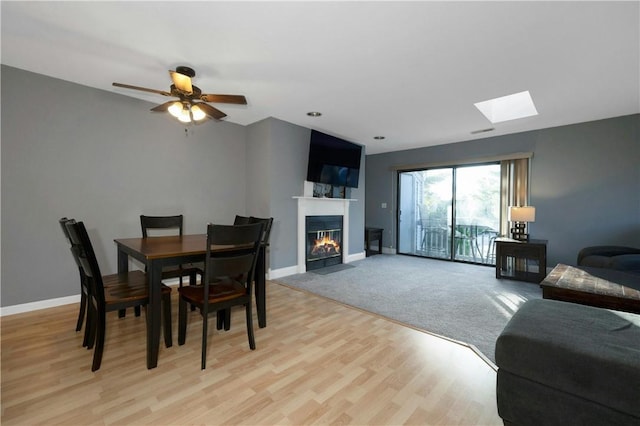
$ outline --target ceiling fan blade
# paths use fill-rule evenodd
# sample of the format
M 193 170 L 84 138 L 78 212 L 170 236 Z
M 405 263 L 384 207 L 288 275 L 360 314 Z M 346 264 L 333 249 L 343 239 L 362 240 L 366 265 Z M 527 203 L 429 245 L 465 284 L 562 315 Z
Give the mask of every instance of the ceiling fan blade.
M 136 90 L 143 91 L 151 93 L 158 94 L 165 96 L 172 96 L 171 93 L 165 91 L 147 88 L 136 86 L 114 82 L 112 85 L 118 87 Z
M 226 114 L 214 107 L 205 103 L 196 103 L 193 105 L 198 105 L 199 109 L 200 107 L 204 113 L 211 118 L 217 119 L 219 120 L 227 116 L 226 115 Z
M 155 107 L 151 109 L 151 111 L 156 112 L 164 112 L 168 111 L 168 108 L 176 102 L 178 101 L 170 101 L 165 103 L 164 103 Z
M 206 102 L 220 103 L 237 104 L 241 104 L 246 105 L 247 103 L 246 98 L 241 95 L 236 95 L 214 94 L 201 94 L 200 99 Z
M 174 71 L 169 71 L 171 77 L 174 84 L 177 89 L 185 94 L 192 94 L 193 90 L 190 76 Z

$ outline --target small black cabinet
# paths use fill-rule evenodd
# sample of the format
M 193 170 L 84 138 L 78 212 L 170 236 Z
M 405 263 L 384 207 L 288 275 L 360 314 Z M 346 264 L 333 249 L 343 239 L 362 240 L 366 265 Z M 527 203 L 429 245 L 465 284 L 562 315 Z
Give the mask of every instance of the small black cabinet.
M 371 255 L 378 254 L 382 254 L 382 237 L 383 229 L 381 228 L 365 227 L 365 252 L 367 257 Z M 378 241 L 378 250 L 374 251 L 371 248 L 371 243 L 374 241 Z
M 539 240 L 519 241 L 497 238 L 495 242 L 496 246 L 496 279 L 504 278 L 539 283 L 546 277 L 546 252 L 547 240 Z

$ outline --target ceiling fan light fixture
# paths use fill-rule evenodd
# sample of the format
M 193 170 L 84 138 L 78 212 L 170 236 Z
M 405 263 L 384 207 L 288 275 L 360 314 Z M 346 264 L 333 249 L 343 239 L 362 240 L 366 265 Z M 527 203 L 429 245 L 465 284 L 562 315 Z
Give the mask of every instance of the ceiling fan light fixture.
M 177 118 L 179 118 L 182 113 L 183 109 L 183 105 L 181 102 L 177 101 L 175 102 L 169 106 L 168 111 L 171 115 Z
M 181 72 L 170 71 L 171 77 L 177 89 L 183 93 L 188 94 L 193 93 L 193 89 L 190 76 L 180 73 Z
M 208 103 L 227 103 L 231 104 L 248 105 L 245 96 L 241 95 L 219 94 L 205 94 L 197 87 L 191 84 L 191 78 L 195 76 L 195 71 L 191 68 L 184 66 L 178 66 L 175 71 L 169 71 L 173 83 L 170 87 L 170 91 L 159 90 L 113 82 L 113 86 L 157 94 L 175 98 L 179 100 L 171 100 L 151 108 L 151 112 L 168 112 L 182 123 L 187 123 L 203 121 L 208 118 L 216 120 L 220 120 L 228 116 L 223 112 Z
M 191 117 L 190 115 L 189 110 L 185 105 L 180 114 L 177 118 L 178 118 L 178 120 L 184 123 L 190 123 L 191 121 Z
M 191 111 L 193 118 L 194 121 L 198 121 L 202 120 L 207 117 L 206 116 L 206 115 L 202 109 L 197 105 L 193 105 L 191 108 Z

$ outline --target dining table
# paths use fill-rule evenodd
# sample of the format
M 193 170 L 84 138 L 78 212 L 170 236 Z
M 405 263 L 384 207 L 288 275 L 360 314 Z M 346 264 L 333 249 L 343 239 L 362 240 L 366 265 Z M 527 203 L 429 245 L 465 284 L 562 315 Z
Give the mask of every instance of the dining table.
M 191 263 L 203 262 L 205 258 L 207 238 L 207 234 L 192 234 L 194 235 L 142 237 L 114 239 L 117 246 L 118 274 L 127 273 L 129 269 L 129 257 L 142 262 L 146 267 L 149 290 L 149 304 L 147 308 L 147 368 L 151 369 L 157 367 L 160 341 L 161 325 L 161 301 L 162 271 L 163 267 Z M 266 245 L 262 244 L 260 248 L 255 271 L 255 294 L 259 327 L 263 329 L 266 325 Z M 232 250 L 238 247 L 230 246 L 212 246 L 211 251 L 216 252 L 222 252 Z

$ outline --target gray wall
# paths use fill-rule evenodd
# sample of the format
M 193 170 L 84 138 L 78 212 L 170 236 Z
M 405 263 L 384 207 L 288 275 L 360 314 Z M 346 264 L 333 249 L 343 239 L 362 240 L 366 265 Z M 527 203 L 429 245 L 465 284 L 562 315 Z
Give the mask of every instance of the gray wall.
M 389 169 L 394 166 L 424 163 L 453 162 L 520 152 L 534 152 L 531 167 L 531 205 L 536 206 L 536 222 L 529 225 L 532 237 L 548 240 L 548 265 L 552 266 L 558 263 L 575 264 L 578 251 L 587 245 L 616 244 L 640 247 L 640 114 L 609 119 L 440 146 L 367 156 L 366 173 L 366 225 L 384 227 L 385 247 L 396 247 L 396 233 L 397 173 Z M 388 209 L 381 209 L 381 203 L 388 203 Z
M 85 222 L 93 241 L 103 273 L 114 273 L 117 267 L 114 238 L 140 235 L 139 214 L 185 214 L 185 232 L 202 234 L 208 221 L 229 223 L 237 212 L 245 212 L 246 162 L 245 127 L 223 122 L 199 125 L 187 137 L 183 127 L 165 115 L 149 113 L 152 104 L 109 92 L 97 90 L 9 67 L 1 66 L 2 134 L 2 266 L 1 307 L 79 294 L 77 270 L 57 221 L 62 216 L 74 217 Z
M 277 119 L 269 118 L 246 127 L 224 122 L 210 122 L 191 128 L 186 135 L 184 127 L 165 114 L 153 114 L 148 110 L 156 105 L 111 92 L 98 90 L 2 65 L 1 71 L 1 167 L 1 301 L 2 307 L 78 295 L 79 285 L 76 268 L 57 221 L 63 215 L 83 220 L 89 231 L 104 275 L 117 269 L 115 238 L 140 235 L 139 215 L 184 214 L 186 233 L 203 233 L 207 222 L 231 223 L 236 214 L 275 217 L 271 238 L 270 269 L 282 269 L 296 265 L 297 204 L 292 197 L 302 195 L 306 171 L 310 130 Z M 364 166 L 359 188 L 350 195 L 360 201 L 351 204 L 349 254 L 363 252 L 364 202 Z
M 297 264 L 297 200 L 291 197 L 303 195 L 304 181 L 306 177 L 309 146 L 310 130 L 278 119 L 270 118 L 248 126 L 248 151 L 251 152 L 257 145 L 256 155 L 249 155 L 248 169 L 260 170 L 265 174 L 254 176 L 258 181 L 251 184 L 247 191 L 249 198 L 255 198 L 269 204 L 269 216 L 275 218 L 271 238 L 270 261 L 271 269 L 286 268 Z M 364 193 L 365 179 L 364 165 L 364 149 L 363 154 L 359 188 L 348 189 L 351 197 L 359 200 L 350 204 L 350 229 L 348 254 L 357 254 L 363 252 L 364 224 Z M 261 191 L 255 191 L 250 186 L 254 184 Z M 251 206 L 256 201 L 248 200 L 246 205 Z

